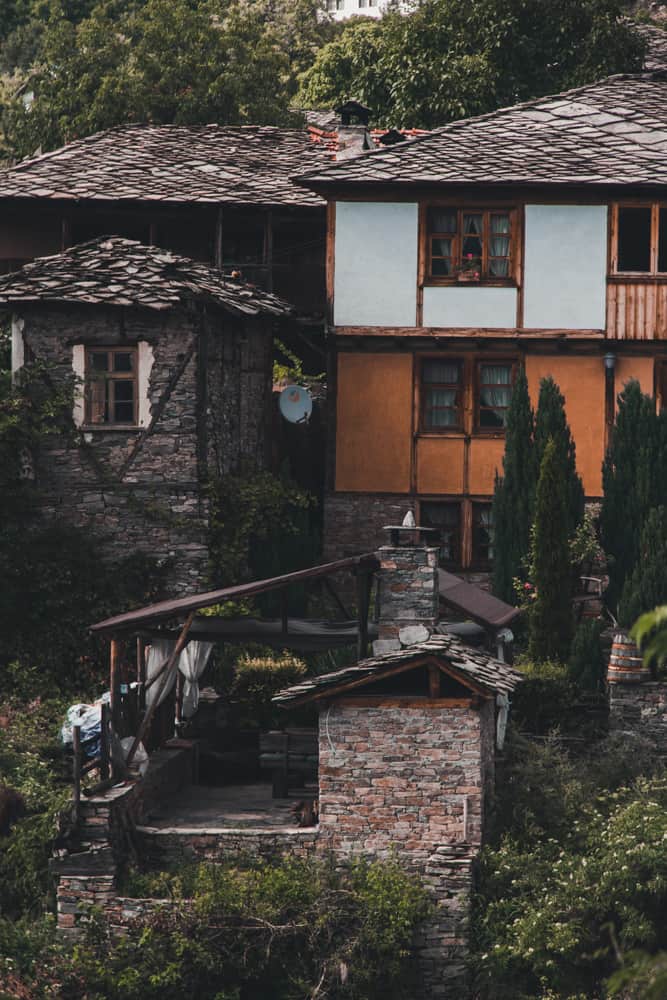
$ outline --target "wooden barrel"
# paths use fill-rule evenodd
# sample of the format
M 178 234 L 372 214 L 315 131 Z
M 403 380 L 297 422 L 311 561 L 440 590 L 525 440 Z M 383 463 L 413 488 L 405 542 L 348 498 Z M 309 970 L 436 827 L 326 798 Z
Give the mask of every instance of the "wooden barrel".
M 642 656 L 636 644 L 626 633 L 620 632 L 614 635 L 611 651 L 607 677 L 608 683 L 612 684 L 617 683 L 640 683 L 650 678 L 650 671 L 644 666 Z

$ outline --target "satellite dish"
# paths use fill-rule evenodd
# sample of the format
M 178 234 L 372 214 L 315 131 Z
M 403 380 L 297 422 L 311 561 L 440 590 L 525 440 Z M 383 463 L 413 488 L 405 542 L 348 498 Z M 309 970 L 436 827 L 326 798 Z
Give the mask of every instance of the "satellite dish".
M 311 396 L 305 388 L 295 385 L 291 385 L 283 389 L 280 395 L 279 404 L 280 411 L 283 417 L 290 423 L 302 423 L 307 422 L 312 412 L 313 405 Z

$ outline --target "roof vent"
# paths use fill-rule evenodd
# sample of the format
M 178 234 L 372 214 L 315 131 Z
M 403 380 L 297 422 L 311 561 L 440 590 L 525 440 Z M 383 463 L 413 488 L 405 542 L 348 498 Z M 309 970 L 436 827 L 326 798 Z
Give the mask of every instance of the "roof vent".
M 353 125 L 362 125 L 367 127 L 369 123 L 370 109 L 359 102 L 354 100 L 349 100 L 334 110 L 340 115 L 341 121 L 341 125 L 345 127 Z

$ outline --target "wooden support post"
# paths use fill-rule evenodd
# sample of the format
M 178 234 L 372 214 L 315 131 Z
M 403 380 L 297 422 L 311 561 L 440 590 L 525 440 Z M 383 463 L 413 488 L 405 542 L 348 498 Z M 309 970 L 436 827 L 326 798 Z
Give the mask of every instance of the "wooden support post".
M 110 679 L 109 683 L 110 691 L 111 718 L 113 729 L 117 732 L 119 731 L 120 719 L 120 641 L 112 637 L 110 645 Z
M 358 632 L 357 654 L 359 660 L 363 659 L 367 656 L 368 642 L 368 610 L 369 606 L 368 595 L 369 597 L 367 573 L 359 572 L 356 577 Z
M 440 699 L 440 670 L 438 666 L 434 664 L 430 664 L 428 667 L 429 687 L 429 699 Z
M 80 726 L 75 725 L 72 732 L 73 740 L 73 771 L 74 793 L 74 820 L 75 826 L 78 826 L 80 815 L 81 785 L 82 757 L 80 731 Z
M 288 635 L 289 622 L 288 615 L 289 612 L 288 595 L 287 588 L 283 588 L 280 592 L 281 608 L 281 629 L 283 637 Z
M 265 290 L 273 292 L 273 217 L 271 209 L 268 209 L 265 214 L 264 225 L 264 243 L 263 250 L 264 264 L 266 269 Z
M 61 250 L 66 250 L 72 245 L 71 234 L 71 219 L 68 215 L 61 218 Z
M 173 651 L 163 667 L 164 675 L 152 701 L 145 714 L 126 759 L 127 767 L 132 761 L 137 749 L 147 732 L 162 694 L 166 687 L 171 669 L 187 642 L 190 628 L 196 613 L 193 609 L 189 614 L 178 638 Z
M 140 714 L 145 708 L 146 661 L 146 645 L 145 641 L 142 637 L 138 636 L 136 640 L 136 669 L 138 688 L 137 706 Z
M 100 749 L 100 779 L 105 782 L 109 777 L 109 762 L 110 758 L 109 747 L 109 706 L 106 702 L 101 704 L 101 726 Z
M 222 272 L 223 269 L 224 256 L 223 251 L 223 208 L 219 205 L 216 217 L 214 245 L 214 267 Z
M 149 223 L 149 246 L 156 246 L 158 241 L 158 229 L 157 224 L 154 220 Z
M 176 681 L 176 692 L 175 715 L 175 721 L 177 725 L 181 725 L 182 719 L 183 694 L 184 692 L 184 678 L 182 673 L 178 670 Z

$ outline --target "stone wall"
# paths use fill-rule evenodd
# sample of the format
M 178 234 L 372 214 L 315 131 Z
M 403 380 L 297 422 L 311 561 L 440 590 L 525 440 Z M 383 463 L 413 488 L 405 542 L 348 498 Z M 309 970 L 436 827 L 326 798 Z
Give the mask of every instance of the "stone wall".
M 612 683 L 608 684 L 609 704 L 609 723 L 611 729 L 634 731 L 639 735 L 655 742 L 658 748 L 667 755 L 667 682 L 647 681 L 640 683 Z
M 160 870 L 185 863 L 218 862 L 245 855 L 266 860 L 274 860 L 286 856 L 304 858 L 314 854 L 318 846 L 318 828 L 293 829 L 288 831 L 251 829 L 204 829 L 198 828 L 158 829 L 139 825 L 136 831 L 143 863 L 156 870 Z
M 438 564 L 438 549 L 419 545 L 402 547 L 382 546 L 378 552 L 381 567 L 378 579 L 378 602 L 379 608 L 378 631 L 379 639 L 374 645 L 374 652 L 379 653 L 399 648 L 405 635 L 409 640 L 408 644 L 425 640 L 434 628 L 438 618 L 439 596 L 437 568 Z M 414 625 L 421 626 L 421 633 L 405 634 L 403 630 Z
M 340 493 L 330 493 L 324 497 L 324 554 L 327 561 L 373 551 L 386 543 L 387 537 L 383 529 L 384 525 L 401 524 L 407 511 L 414 508 L 414 499 L 407 495 Z
M 77 527 L 88 527 L 104 537 L 105 550 L 113 560 L 140 551 L 169 564 L 168 589 L 176 594 L 201 590 L 207 579 L 209 506 L 205 488 L 208 477 L 267 467 L 267 410 L 270 401 L 271 327 L 258 319 L 242 323 L 217 310 L 202 311 L 183 307 L 164 313 L 96 307 L 42 306 L 24 307 L 23 341 L 31 355 L 52 365 L 54 381 L 72 379 L 75 347 L 147 344 L 152 356 L 151 372 L 139 370 L 139 394 L 147 393 L 144 426 L 125 429 L 85 425 L 69 434 L 48 439 L 35 462 L 44 518 L 57 517 Z
M 435 915 L 424 929 L 418 947 L 424 997 L 459 998 L 465 994 L 465 963 L 473 865 L 483 834 L 484 801 L 492 769 L 482 765 L 482 757 L 493 738 L 493 704 L 480 712 L 471 707 L 430 707 L 426 704 L 397 707 L 357 707 L 334 704 L 320 715 L 320 847 L 343 857 L 359 855 L 386 857 L 393 853 L 425 882 L 436 905 Z

